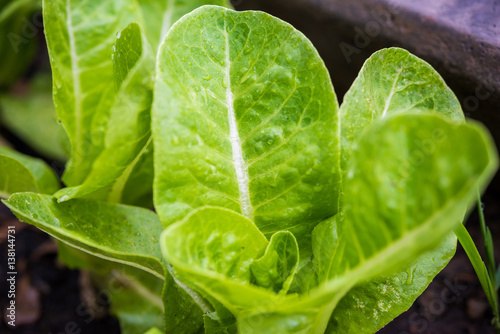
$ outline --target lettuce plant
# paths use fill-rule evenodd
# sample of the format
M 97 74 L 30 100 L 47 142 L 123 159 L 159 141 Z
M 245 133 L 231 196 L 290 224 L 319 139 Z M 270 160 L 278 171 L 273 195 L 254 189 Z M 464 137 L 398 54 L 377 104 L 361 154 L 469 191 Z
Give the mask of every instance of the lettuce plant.
M 339 108 L 328 72 L 313 45 L 293 26 L 260 11 L 239 12 L 213 5 L 194 8 L 205 3 L 224 5 L 223 1 L 133 1 L 79 2 L 52 0 L 44 3 L 44 19 L 53 74 L 55 107 L 71 143 L 71 157 L 62 180 L 68 187 L 42 195 L 40 188 L 0 190 L 10 197 L 4 203 L 21 219 L 40 228 L 61 241 L 61 258 L 70 266 L 90 269 L 104 286 L 122 287 L 109 290 L 113 311 L 118 315 L 124 333 L 167 333 L 373 333 L 407 309 L 455 253 L 456 239 L 452 232 L 466 216 L 467 209 L 498 168 L 497 154 L 486 128 L 474 122 L 465 122 L 458 100 L 431 66 L 400 48 L 381 50 L 368 59 Z M 15 179 L 16 173 L 4 168 L 1 172 Z M 153 201 L 155 212 L 147 209 Z

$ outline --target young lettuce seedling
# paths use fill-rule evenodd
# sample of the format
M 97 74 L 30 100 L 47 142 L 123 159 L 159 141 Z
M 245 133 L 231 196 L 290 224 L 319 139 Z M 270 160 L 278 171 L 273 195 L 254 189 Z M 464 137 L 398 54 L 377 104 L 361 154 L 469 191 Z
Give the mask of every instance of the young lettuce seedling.
M 19 218 L 42 229 L 68 245 L 62 248 L 66 261 L 107 276 L 117 271 L 126 288 L 110 296 L 125 333 L 163 332 L 174 333 L 374 333 L 408 308 L 454 254 L 456 243 L 452 230 L 460 226 L 468 207 L 489 182 L 498 165 L 497 153 L 485 127 L 473 122 L 465 123 L 458 101 L 437 73 L 426 63 L 401 49 L 383 49 L 368 60 L 339 108 L 330 77 L 318 53 L 304 35 L 285 22 L 258 11 L 238 12 L 218 6 L 204 6 L 187 14 L 159 33 L 151 24 L 159 21 L 137 19 L 136 13 L 155 15 L 155 1 L 125 4 L 111 2 L 105 4 L 118 20 L 99 30 L 101 41 L 108 41 L 116 26 L 124 28 L 116 39 L 112 60 L 86 42 L 75 19 L 87 17 L 86 30 L 104 14 L 90 3 L 73 8 L 57 1 L 45 4 L 45 16 L 54 20 L 47 28 L 55 84 L 54 101 L 72 144 L 72 159 L 63 180 L 71 187 L 62 189 L 55 196 L 16 192 L 5 203 Z M 110 202 L 124 202 L 132 179 L 150 190 L 150 168 L 137 168 L 149 145 L 154 145 L 154 211 Z M 101 69 L 105 75 L 97 90 L 89 84 Z M 67 25 L 68 39 L 60 39 L 56 28 Z M 95 57 L 82 59 L 91 51 L 98 51 Z M 168 6 L 167 15 L 176 9 Z

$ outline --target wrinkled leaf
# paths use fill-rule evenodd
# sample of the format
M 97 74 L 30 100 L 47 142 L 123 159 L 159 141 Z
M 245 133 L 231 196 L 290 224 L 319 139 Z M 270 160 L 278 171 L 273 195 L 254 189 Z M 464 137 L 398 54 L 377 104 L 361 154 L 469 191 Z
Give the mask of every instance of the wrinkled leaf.
M 12 193 L 31 191 L 47 194 L 51 194 L 58 190 L 60 186 L 59 181 L 56 175 L 53 171 L 44 161 L 25 155 L 6 147 L 0 147 L 0 198 L 8 198 Z
M 263 255 L 268 244 L 267 240 L 251 221 L 239 214 L 226 209 L 208 207 L 199 209 L 194 211 L 182 221 L 172 225 L 163 232 L 161 239 L 161 244 L 163 255 L 181 275 L 186 277 L 194 286 L 221 303 L 235 315 L 257 301 L 266 301 L 272 294 L 264 289 L 250 285 L 251 275 L 250 267 L 252 262 Z
M 437 273 L 444 268 L 455 253 L 456 239 L 455 235 L 449 235 L 441 246 L 430 252 L 423 255 L 404 269 L 395 274 L 379 276 L 357 286 L 347 293 L 335 309 L 330 320 L 326 333 L 371 333 L 376 333 L 379 329 L 407 310 L 414 302 L 417 296 L 421 295 Z
M 299 264 L 299 251 L 296 239 L 290 232 L 283 231 L 275 233 L 271 238 L 264 255 L 251 264 L 250 268 L 257 285 L 265 288 L 269 288 L 275 292 L 286 294 L 289 289 Z
M 391 262 L 398 263 L 397 256 L 412 258 L 413 249 L 425 249 L 427 243 L 435 247 L 434 235 L 443 235 L 462 219 L 464 210 L 471 201 L 471 193 L 484 188 L 497 166 L 497 158 L 492 141 L 483 128 L 476 124 L 463 124 L 451 123 L 436 115 L 400 114 L 367 129 L 359 141 L 350 159 L 344 184 L 345 204 L 341 237 L 346 245 L 335 257 L 339 259 L 339 266 L 334 266 L 327 276 L 333 277 L 362 264 L 396 240 L 416 236 L 421 233 L 423 238 L 418 240 L 418 245 L 407 244 L 407 250 L 402 254 L 393 257 Z M 382 266 L 375 267 L 373 272 L 380 270 Z M 423 237 L 424 232 L 428 232 L 427 236 Z
M 261 12 L 237 12 L 219 7 L 206 6 L 185 16 L 170 30 L 159 52 L 153 111 L 153 134 L 155 146 L 155 207 L 163 223 L 168 225 L 181 219 L 198 207 L 207 205 L 230 209 L 253 221 L 268 236 L 285 229 L 293 232 L 299 242 L 309 242 L 304 236 L 310 233 L 317 223 L 335 213 L 337 209 L 339 175 L 338 161 L 339 147 L 338 133 L 333 125 L 337 123 L 337 103 L 326 68 L 313 46 L 303 35 L 288 24 Z

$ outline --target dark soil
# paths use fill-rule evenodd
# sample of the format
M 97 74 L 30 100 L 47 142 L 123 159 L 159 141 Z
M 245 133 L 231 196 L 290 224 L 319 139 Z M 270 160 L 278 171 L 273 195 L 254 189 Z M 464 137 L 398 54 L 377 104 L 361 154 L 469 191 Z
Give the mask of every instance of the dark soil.
M 87 282 L 86 277 L 77 270 L 68 270 L 57 259 L 57 244 L 48 236 L 34 227 L 18 222 L 9 212 L 3 204 L 0 208 L 0 264 L 2 268 L 0 278 L 0 303 L 3 314 L 0 324 L 0 333 L 37 334 L 50 334 L 120 333 L 118 321 L 106 311 L 108 305 L 96 303 L 95 291 Z M 456 255 L 449 264 L 408 311 L 400 316 L 379 333 L 384 334 L 408 334 L 412 333 L 445 334 L 484 334 L 493 333 L 490 321 L 492 316 L 485 296 L 465 252 L 459 247 Z M 14 329 L 6 324 L 5 312 L 8 301 L 7 296 L 7 249 L 6 234 L 7 226 L 16 226 L 16 262 L 17 270 L 16 283 L 16 321 L 17 325 Z M 485 197 L 485 211 L 487 220 L 497 245 L 500 245 L 500 209 L 497 205 L 499 194 L 491 189 Z M 467 225 L 475 241 L 480 239 L 480 231 L 475 212 Z M 497 248 L 496 257 L 500 257 L 500 249 Z M 90 314 L 97 316 L 90 322 Z

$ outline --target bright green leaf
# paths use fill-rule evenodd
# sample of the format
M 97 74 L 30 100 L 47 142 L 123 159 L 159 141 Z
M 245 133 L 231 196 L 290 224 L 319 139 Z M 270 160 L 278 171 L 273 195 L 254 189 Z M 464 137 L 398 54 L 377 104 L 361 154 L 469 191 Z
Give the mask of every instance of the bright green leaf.
M 56 196 L 62 201 L 88 194 L 113 184 L 108 199 L 114 202 L 122 202 L 124 191 L 134 169 L 145 152 L 151 151 L 150 122 L 150 108 L 152 100 L 152 74 L 154 70 L 154 56 L 143 36 L 140 28 L 136 23 L 132 23 L 119 33 L 114 49 L 113 58 L 113 70 L 117 91 L 114 103 L 110 108 L 103 146 L 100 153 L 96 156 L 87 176 L 81 185 L 61 190 Z M 141 183 L 147 184 L 142 178 Z M 143 167 L 147 169 L 148 165 Z
M 375 333 L 398 315 L 406 311 L 414 302 L 417 296 L 421 295 L 434 278 L 437 272 L 443 269 L 455 253 L 456 245 L 456 238 L 453 234 L 448 236 L 441 246 L 430 252 L 423 255 L 405 269 L 393 274 L 379 276 L 357 286 L 348 292 L 335 309 L 330 320 L 326 333 L 337 333 L 370 334 Z
M 317 223 L 335 213 L 337 209 L 339 174 L 339 134 L 335 126 L 337 122 L 337 104 L 328 73 L 317 52 L 305 36 L 288 24 L 261 12 L 237 12 L 219 7 L 205 6 L 181 18 L 168 34 L 159 52 L 153 111 L 153 136 L 155 144 L 155 207 L 163 223 L 168 225 L 181 219 L 197 208 L 207 205 L 225 208 L 238 212 L 255 223 L 267 237 L 280 230 L 290 230 L 300 243 L 309 241 L 304 236 L 309 234 Z
M 259 286 L 270 289 L 277 293 L 281 293 L 286 294 L 289 289 L 299 264 L 299 252 L 297 242 L 292 233 L 285 231 L 274 233 L 271 239 L 264 255 L 251 264 L 250 268 L 253 276 Z
M 455 232 L 461 244 L 469 258 L 478 277 L 482 287 L 491 306 L 497 305 L 498 302 L 496 292 L 493 284 L 488 273 L 487 268 L 480 255 L 470 235 L 464 225 L 460 224 L 455 230 Z
M 378 51 L 367 60 L 354 83 L 344 98 L 344 102 L 341 106 L 340 111 L 342 134 L 342 159 L 341 164 L 344 171 L 353 147 L 356 143 L 363 131 L 382 118 L 398 113 L 410 112 L 435 112 L 453 120 L 463 121 L 463 115 L 459 102 L 453 93 L 447 86 L 439 74 L 427 63 L 404 50 L 396 48 L 392 48 Z M 371 333 L 382 327 L 404 310 L 410 307 L 414 301 L 443 267 L 443 261 L 428 261 L 424 255 L 419 262 L 415 263 L 416 268 L 425 268 L 425 270 L 415 270 L 415 278 L 412 285 L 399 284 L 399 288 L 393 285 L 395 291 L 404 290 L 404 297 L 400 299 L 396 307 L 392 295 L 379 295 L 380 304 L 395 305 L 386 312 L 382 308 L 369 320 L 365 319 L 364 323 L 376 324 L 372 327 L 366 326 L 366 333 Z M 345 299 L 353 299 L 371 301 L 362 294 L 358 295 L 356 291 L 372 290 L 374 284 L 367 282 L 366 287 L 362 285 L 359 289 L 354 289 Z M 448 255 L 448 261 L 453 256 L 456 245 L 452 241 L 442 246 L 442 255 Z M 349 318 L 353 315 L 348 308 L 335 310 L 339 319 Z M 359 334 L 361 329 L 355 325 L 350 325 L 341 329 L 347 333 L 349 327 L 352 333 Z M 394 275 L 389 281 L 394 282 L 407 274 L 403 271 Z M 378 281 L 385 282 L 389 280 L 385 277 L 381 277 Z M 384 289 L 381 282 L 379 290 Z M 341 315 L 344 309 L 347 315 Z
M 416 255 L 412 255 L 415 250 L 435 247 L 436 243 L 434 236 L 444 235 L 463 218 L 464 211 L 471 202 L 471 193 L 484 188 L 497 167 L 497 158 L 492 141 L 483 128 L 475 124 L 463 124 L 451 123 L 438 116 L 413 114 L 401 115 L 390 117 L 387 121 L 377 123 L 367 129 L 359 141 L 349 161 L 345 182 L 345 212 L 343 218 L 342 237 L 347 246 L 338 256 L 343 258 L 330 274 L 330 278 L 343 273 L 343 271 L 360 265 L 395 241 L 418 237 L 423 239 L 413 239 L 418 245 L 407 244 L 407 250 L 401 254 L 393 256 L 390 262 L 396 264 L 399 256 L 408 259 Z M 379 263 L 373 267 L 370 276 L 384 267 Z
M 44 26 L 53 75 L 53 93 L 56 110 L 71 141 L 71 159 L 62 180 L 69 186 L 77 186 L 84 182 L 91 169 L 95 159 L 102 151 L 105 146 L 105 137 L 110 110 L 115 99 L 116 91 L 113 79 L 113 66 L 111 56 L 111 50 L 115 42 L 116 33 L 138 18 L 139 9 L 135 2 L 116 0 L 102 2 L 69 0 L 44 0 L 43 7 Z
M 44 161 L 25 155 L 6 147 L 0 147 L 0 198 L 7 198 L 13 193 L 30 191 L 47 194 L 51 194 L 58 190 L 60 186 L 58 178 L 54 172 Z

